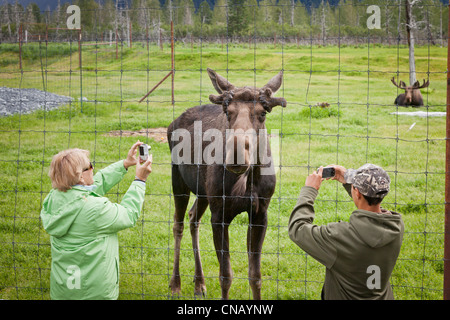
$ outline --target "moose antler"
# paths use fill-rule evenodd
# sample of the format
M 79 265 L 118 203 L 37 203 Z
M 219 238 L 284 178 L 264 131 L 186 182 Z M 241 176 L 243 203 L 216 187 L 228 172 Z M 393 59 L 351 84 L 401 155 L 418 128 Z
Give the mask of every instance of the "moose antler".
M 414 90 L 415 89 L 425 88 L 429 86 L 429 80 L 425 81 L 425 79 L 423 79 L 423 83 L 421 86 L 419 81 L 416 81 L 413 86 Z
M 209 97 L 210 101 L 215 104 L 218 104 L 223 106 L 224 112 L 226 112 L 226 110 L 232 99 L 233 99 L 234 93 L 233 91 L 226 91 L 220 95 L 215 95 L 211 94 Z
M 394 76 L 391 80 L 392 83 L 397 87 L 401 89 L 406 89 L 406 84 L 402 81 L 400 81 L 400 85 L 399 85 L 395 82 L 395 78 Z
M 285 99 L 281 97 L 273 97 L 272 95 L 272 91 L 269 87 L 265 87 L 260 90 L 260 96 L 259 98 L 261 103 L 264 107 L 264 108 L 270 112 L 272 108 L 279 105 L 283 107 L 286 107 L 287 103 L 286 99 Z
M 272 108 L 279 105 L 279 106 L 286 107 L 287 103 L 286 99 L 279 97 L 273 97 L 271 88 L 262 88 L 259 93 L 259 101 L 268 112 L 271 112 Z M 215 95 L 211 94 L 209 97 L 210 101 L 215 104 L 223 105 L 224 109 L 226 109 L 233 98 L 235 94 L 234 90 L 232 91 L 226 91 L 219 95 Z

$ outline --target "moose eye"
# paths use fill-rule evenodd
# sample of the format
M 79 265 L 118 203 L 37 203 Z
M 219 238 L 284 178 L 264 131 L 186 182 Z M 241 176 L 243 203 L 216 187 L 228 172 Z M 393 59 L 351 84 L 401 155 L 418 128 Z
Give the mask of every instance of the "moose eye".
M 264 118 L 266 117 L 267 112 L 263 111 L 262 113 L 261 111 L 261 117 Z

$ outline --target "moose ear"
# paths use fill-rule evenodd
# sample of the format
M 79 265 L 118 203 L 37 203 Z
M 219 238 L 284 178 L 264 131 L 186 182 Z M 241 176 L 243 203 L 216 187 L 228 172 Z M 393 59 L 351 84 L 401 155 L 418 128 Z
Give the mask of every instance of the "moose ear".
M 281 71 L 276 75 L 262 88 L 265 89 L 267 88 L 271 90 L 274 95 L 277 91 L 278 91 L 282 84 L 283 76 L 283 71 Z
M 221 94 L 227 91 L 233 90 L 235 87 L 223 77 L 218 74 L 213 70 L 207 67 L 207 71 L 210 78 L 214 87 L 219 94 Z

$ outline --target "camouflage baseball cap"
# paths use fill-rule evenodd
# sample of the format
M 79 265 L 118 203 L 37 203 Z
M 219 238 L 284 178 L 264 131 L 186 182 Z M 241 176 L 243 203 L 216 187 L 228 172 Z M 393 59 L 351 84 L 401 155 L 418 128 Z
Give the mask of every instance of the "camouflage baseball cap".
M 381 167 L 368 163 L 355 170 L 356 169 L 348 169 L 344 176 L 345 182 L 351 184 L 356 188 L 364 195 L 374 198 L 384 198 L 390 190 L 390 178 L 388 174 Z

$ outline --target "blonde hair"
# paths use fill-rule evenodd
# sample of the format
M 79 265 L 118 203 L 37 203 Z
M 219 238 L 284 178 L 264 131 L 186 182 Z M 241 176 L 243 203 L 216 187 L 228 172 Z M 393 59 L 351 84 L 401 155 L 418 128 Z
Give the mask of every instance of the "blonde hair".
M 89 164 L 89 151 L 75 148 L 62 151 L 54 156 L 50 165 L 49 176 L 52 182 L 52 187 L 64 192 L 70 189 L 80 181 L 80 178 L 83 171 Z

